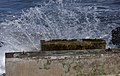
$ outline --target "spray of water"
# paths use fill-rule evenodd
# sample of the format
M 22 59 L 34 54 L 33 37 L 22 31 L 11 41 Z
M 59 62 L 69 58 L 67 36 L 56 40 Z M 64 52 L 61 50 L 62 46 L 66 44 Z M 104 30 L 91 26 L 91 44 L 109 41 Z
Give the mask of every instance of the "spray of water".
M 0 26 L 1 24 L 0 32 L 1 32 L 0 36 L 0 40 L 4 42 L 5 43 L 3 47 L 1 48 L 0 49 L 2 52 L 0 56 L 0 61 L 2 65 L 0 65 L 0 73 L 4 72 L 4 53 L 10 51 L 30 51 L 34 49 L 36 49 L 36 51 L 40 50 L 40 40 L 43 39 L 47 40 L 50 39 L 73 39 L 92 38 L 102 38 L 106 40 L 109 46 L 109 42 L 111 38 L 111 33 L 110 31 L 120 25 L 118 25 L 114 23 L 105 23 L 100 21 L 102 20 L 98 17 L 101 15 L 101 11 L 110 11 L 107 6 L 101 6 L 102 8 L 104 7 L 104 9 L 98 9 L 99 6 L 84 6 L 80 4 L 75 4 L 72 2 L 68 4 L 63 2 L 63 0 L 51 0 L 46 3 L 42 4 L 42 5 L 38 3 L 39 6 L 34 7 L 24 11 L 18 19 L 12 20 L 14 21 L 6 20 L 6 21 L 1 23 Z

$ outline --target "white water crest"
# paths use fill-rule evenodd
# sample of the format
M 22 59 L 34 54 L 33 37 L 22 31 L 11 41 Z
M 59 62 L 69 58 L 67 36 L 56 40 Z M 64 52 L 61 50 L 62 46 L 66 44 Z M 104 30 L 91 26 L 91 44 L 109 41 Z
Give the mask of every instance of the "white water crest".
M 4 41 L 4 46 L 0 48 L 1 53 L 0 54 L 0 73 L 5 72 L 4 70 L 5 62 L 4 54 L 5 52 L 22 51 L 32 51 L 34 50 L 39 51 L 40 49 L 40 40 L 59 39 L 73 39 L 92 38 L 101 38 L 106 40 L 109 47 L 110 46 L 109 44 L 111 37 L 111 30 L 119 26 L 119 24 L 116 24 L 115 21 L 111 23 L 107 22 L 109 21 L 109 15 L 105 15 L 106 20 L 106 23 L 105 21 L 101 19 L 104 15 L 104 14 L 101 13 L 109 13 L 112 11 L 116 11 L 120 12 L 117 10 L 109 9 L 109 6 L 96 5 L 78 4 L 73 2 L 69 3 L 66 3 L 62 0 L 51 0 L 46 3 L 40 4 L 42 3 L 38 3 L 36 7 L 33 7 L 23 11 L 20 17 L 11 21 L 12 20 L 6 20 L 6 21 L 1 23 L 0 26 L 0 39 L 3 43 Z M 100 9 L 100 8 L 104 8 L 105 9 Z

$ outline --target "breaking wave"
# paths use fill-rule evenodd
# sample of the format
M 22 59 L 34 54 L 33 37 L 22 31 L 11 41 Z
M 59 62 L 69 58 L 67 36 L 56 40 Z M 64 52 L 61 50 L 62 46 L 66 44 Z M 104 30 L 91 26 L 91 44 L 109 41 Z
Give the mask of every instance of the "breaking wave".
M 119 26 L 120 12 L 118 8 L 110 7 L 107 5 L 105 5 L 106 3 L 102 5 L 100 4 L 96 5 L 94 2 L 96 1 L 94 0 L 87 0 L 92 2 L 94 3 L 86 2 L 85 2 L 81 0 L 81 2 L 77 2 L 77 0 L 76 0 L 72 2 L 60 0 L 49 0 L 49 1 L 41 3 L 37 2 L 35 7 L 32 7 L 28 9 L 22 11 L 22 12 L 20 16 L 14 15 L 11 18 L 13 19 L 5 19 L 5 21 L 1 23 L 0 24 L 0 41 L 5 43 L 3 45 L 0 49 L 1 52 L 0 57 L 0 67 L 0 73 L 6 72 L 4 70 L 5 63 L 4 60 L 5 60 L 4 55 L 5 52 L 14 51 L 29 51 L 36 50 L 36 51 L 40 50 L 40 40 L 43 39 L 47 40 L 52 39 L 73 39 L 92 38 L 101 38 L 106 40 L 108 45 L 107 47 L 115 47 L 110 44 L 111 36 L 111 30 Z M 104 2 L 104 0 L 100 1 L 103 2 Z M 113 1 L 115 0 L 111 0 Z

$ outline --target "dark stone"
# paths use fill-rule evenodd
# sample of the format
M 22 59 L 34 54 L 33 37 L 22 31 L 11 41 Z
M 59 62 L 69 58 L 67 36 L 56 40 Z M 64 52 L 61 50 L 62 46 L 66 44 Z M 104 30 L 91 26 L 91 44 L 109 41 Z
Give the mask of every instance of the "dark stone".
M 4 44 L 4 42 L 0 41 L 0 46 L 1 48 Z
M 111 40 L 113 44 L 117 46 L 118 47 L 120 47 L 120 27 L 118 27 L 112 30 L 112 40 Z
M 6 74 L 4 73 L 1 75 L 0 76 L 6 76 Z
M 110 48 L 104 50 L 107 52 L 112 52 L 112 49 Z

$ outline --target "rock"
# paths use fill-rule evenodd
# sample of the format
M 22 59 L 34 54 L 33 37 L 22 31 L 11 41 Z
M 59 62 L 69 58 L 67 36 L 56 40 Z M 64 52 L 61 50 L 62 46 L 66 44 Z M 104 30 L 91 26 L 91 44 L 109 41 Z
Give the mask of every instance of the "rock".
M 6 76 L 6 74 L 4 73 L 1 75 L 0 76 Z
M 1 48 L 4 44 L 4 42 L 0 41 L 0 46 Z
M 117 46 L 118 47 L 120 47 L 120 27 L 118 27 L 112 30 L 112 40 L 111 40 L 113 44 Z

